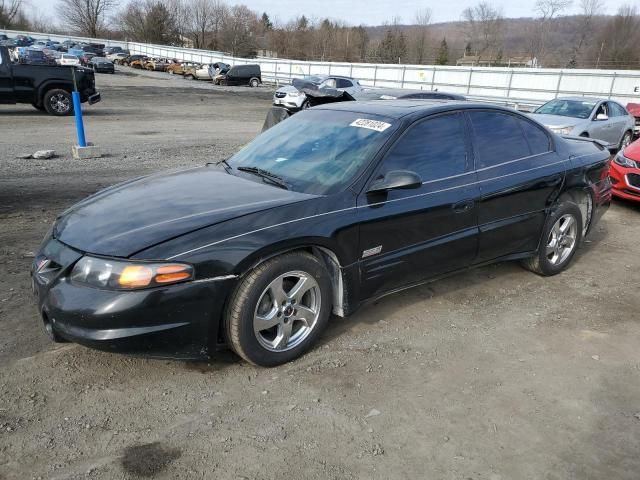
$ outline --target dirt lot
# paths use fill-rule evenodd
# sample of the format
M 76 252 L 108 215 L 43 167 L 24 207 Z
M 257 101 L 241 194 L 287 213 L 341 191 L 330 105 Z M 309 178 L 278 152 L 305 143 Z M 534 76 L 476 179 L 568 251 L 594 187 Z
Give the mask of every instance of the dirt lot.
M 138 174 L 199 164 L 226 156 L 258 133 L 271 99 L 268 89 L 223 89 L 156 74 L 122 74 L 98 77 L 104 102 L 86 109 L 87 138 L 108 150 L 109 156 L 98 161 L 72 162 L 73 120 L 47 117 L 28 106 L 0 106 L 0 479 L 218 478 L 223 479 L 528 479 L 637 479 L 640 475 L 640 297 L 637 293 L 640 267 L 640 207 L 616 201 L 567 273 L 544 280 L 511 263 L 480 269 L 386 298 L 347 319 L 334 318 L 319 347 L 295 363 L 269 370 L 248 366 L 229 353 L 203 363 L 148 360 L 98 352 L 73 345 L 54 345 L 45 337 L 31 300 L 28 275 L 30 258 L 57 213 L 97 189 Z M 63 157 L 52 160 L 16 160 L 16 155 L 54 147 Z

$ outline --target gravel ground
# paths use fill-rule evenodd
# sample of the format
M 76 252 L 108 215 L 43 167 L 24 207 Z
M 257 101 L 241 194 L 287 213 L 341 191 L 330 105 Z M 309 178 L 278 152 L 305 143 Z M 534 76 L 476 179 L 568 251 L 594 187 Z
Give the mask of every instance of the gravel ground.
M 640 361 L 637 287 L 640 268 L 640 207 L 616 201 L 567 272 L 552 278 L 540 278 L 511 263 L 478 269 L 386 298 L 346 319 L 333 319 L 319 346 L 299 361 L 274 369 L 254 368 L 225 352 L 208 362 L 179 362 L 141 359 L 94 351 L 70 344 L 54 345 L 45 337 L 30 296 L 28 269 L 34 250 L 57 213 L 90 193 L 126 178 L 159 170 L 191 166 L 227 156 L 259 132 L 273 93 L 269 89 L 219 88 L 166 75 L 121 69 L 116 75 L 97 77 L 104 102 L 85 109 L 87 138 L 107 151 L 106 159 L 77 162 L 69 157 L 74 132 L 72 119 L 47 117 L 28 106 L 0 106 L 0 455 L 0 479 L 218 478 L 223 479 L 366 479 L 415 478 L 442 479 L 637 479 L 640 471 Z M 17 160 L 16 155 L 45 148 L 54 148 L 61 156 L 52 160 Z

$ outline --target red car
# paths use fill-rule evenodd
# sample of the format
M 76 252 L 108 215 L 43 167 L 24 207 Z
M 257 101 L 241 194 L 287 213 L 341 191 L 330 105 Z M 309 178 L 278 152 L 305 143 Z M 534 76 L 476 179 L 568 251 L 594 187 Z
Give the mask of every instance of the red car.
M 640 104 L 638 103 L 628 103 L 626 109 L 627 107 L 627 110 L 631 115 L 635 117 L 635 125 L 634 134 L 636 135 L 640 135 Z
M 613 188 L 612 192 L 615 196 L 629 200 L 640 201 L 640 140 L 638 140 L 628 146 L 617 154 L 611 164 L 610 172 L 610 176 Z

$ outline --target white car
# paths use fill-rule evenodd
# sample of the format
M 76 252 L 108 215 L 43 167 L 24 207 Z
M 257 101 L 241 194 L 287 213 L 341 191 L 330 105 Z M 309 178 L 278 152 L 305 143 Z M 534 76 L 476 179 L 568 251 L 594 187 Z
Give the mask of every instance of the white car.
M 55 61 L 61 65 L 66 66 L 81 65 L 81 63 L 79 57 L 75 55 L 64 53 L 60 56 L 61 57 Z
M 198 65 L 196 67 L 185 70 L 184 78 L 188 79 L 207 80 L 212 80 L 210 73 L 209 64 L 204 64 Z
M 364 90 L 359 82 L 353 78 L 340 76 L 314 75 L 305 77 L 304 80 L 314 84 L 321 88 L 330 88 L 340 90 L 351 94 Z M 309 107 L 309 103 L 306 98 L 305 94 L 297 89 L 292 85 L 288 85 L 278 89 L 274 95 L 273 104 L 277 106 L 281 106 L 294 111 L 304 109 Z
M 113 53 L 106 55 L 106 58 L 112 62 L 115 63 L 122 60 L 128 56 L 128 54 L 121 52 L 116 52 L 118 53 Z

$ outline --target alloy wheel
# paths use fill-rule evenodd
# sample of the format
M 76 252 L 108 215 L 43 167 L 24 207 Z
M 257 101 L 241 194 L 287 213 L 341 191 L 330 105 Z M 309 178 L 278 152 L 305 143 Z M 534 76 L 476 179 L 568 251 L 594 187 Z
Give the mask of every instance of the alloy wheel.
M 577 231 L 577 223 L 574 217 L 570 214 L 566 214 L 559 218 L 555 223 L 550 231 L 546 248 L 546 254 L 547 258 L 552 265 L 559 265 L 566 261 L 576 247 Z
M 62 94 L 57 94 L 50 97 L 49 103 L 51 107 L 55 112 L 60 113 L 65 113 L 69 111 L 70 107 L 70 99 L 66 96 Z
M 254 313 L 253 328 L 256 337 L 261 346 L 270 351 L 281 352 L 292 349 L 300 344 L 310 335 L 317 323 L 320 314 L 321 300 L 321 294 L 319 285 L 309 273 L 302 271 L 291 271 L 279 276 L 268 285 L 260 297 Z

